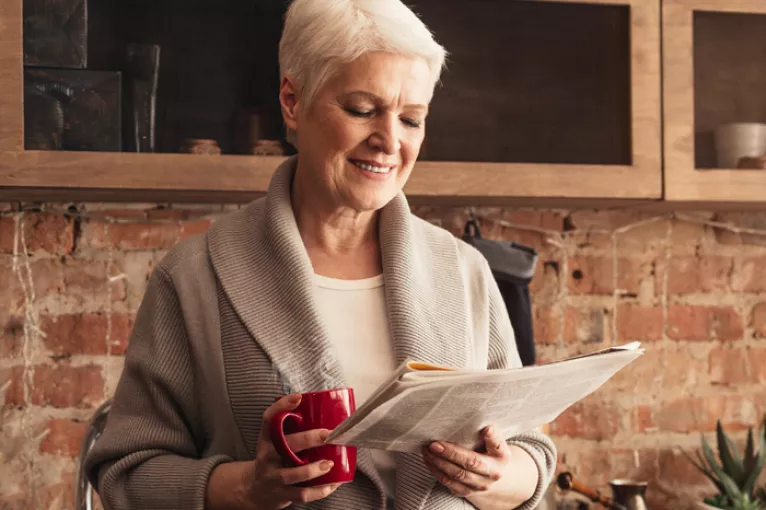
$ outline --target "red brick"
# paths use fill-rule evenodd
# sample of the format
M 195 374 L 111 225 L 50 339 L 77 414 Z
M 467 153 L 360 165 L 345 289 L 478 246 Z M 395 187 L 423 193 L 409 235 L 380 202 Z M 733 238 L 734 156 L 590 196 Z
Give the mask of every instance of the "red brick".
M 751 314 L 750 325 L 753 329 L 756 338 L 766 338 L 766 301 L 756 304 L 754 307 Z
M 570 257 L 569 262 L 568 286 L 569 292 L 576 295 L 583 294 L 606 295 L 612 295 L 614 291 L 614 277 L 613 270 L 614 262 L 611 257 L 588 256 Z
M 530 283 L 530 292 L 534 301 L 539 302 L 553 303 L 560 299 L 561 292 L 559 275 L 561 264 L 558 260 L 547 258 L 545 259 L 539 259 L 535 267 L 535 272 Z
M 617 258 L 617 288 L 621 293 L 626 294 L 638 295 L 640 291 L 642 283 L 645 279 L 651 279 L 651 263 L 637 259 L 627 258 Z
M 205 233 L 209 228 L 212 223 L 209 219 L 199 219 L 201 220 L 191 221 L 181 223 L 181 230 L 179 236 L 179 240 L 185 239 L 189 237 Z
M 697 253 L 698 249 L 703 246 L 712 245 L 714 242 L 713 232 L 710 228 L 702 224 L 693 223 L 682 221 L 674 221 L 670 241 L 670 245 L 671 251 L 675 254 L 692 254 Z
M 13 217 L 2 217 L 0 220 L 0 253 L 5 253 L 10 254 L 14 253 L 15 234 L 16 228 L 16 223 Z
M 40 446 L 40 452 L 43 453 L 62 456 L 76 457 L 79 453 L 88 424 L 80 421 L 65 419 L 53 419 L 48 422 L 47 427 L 48 434 L 42 439 Z
M 31 263 L 29 267 L 35 299 L 41 300 L 47 297 L 63 294 L 67 298 L 81 303 L 89 300 L 104 303 L 109 299 L 111 286 L 111 299 L 115 301 L 124 299 L 126 294 L 125 282 L 121 280 L 109 283 L 110 274 L 107 260 L 61 257 L 41 259 Z M 10 269 L 0 265 L 0 286 L 10 298 L 10 307 L 24 305 L 25 298 L 24 291 L 19 280 L 21 277 L 27 286 L 28 276 L 27 267 L 22 264 L 20 276 L 16 274 Z M 115 267 L 112 272 L 116 272 L 120 269 Z
M 34 370 L 34 380 L 32 392 L 32 401 L 33 405 L 48 406 L 59 408 L 91 408 L 101 404 L 104 399 L 103 389 L 104 383 L 102 366 L 90 365 L 75 367 L 63 362 L 55 366 L 37 365 Z
M 583 307 L 577 308 L 569 306 L 565 309 L 564 342 L 578 344 L 604 343 L 607 337 L 607 333 L 609 326 L 609 317 L 608 312 L 602 308 L 591 308 Z
M 733 385 L 749 383 L 753 377 L 750 373 L 750 351 L 747 349 L 736 348 L 736 349 L 716 347 L 711 352 L 709 356 L 710 362 L 710 372 L 711 382 L 715 384 Z
M 752 372 L 752 379 L 761 384 L 766 383 L 766 349 L 761 348 L 759 349 L 749 349 L 748 353 L 750 368 Z
M 549 210 L 515 209 L 501 209 L 501 219 L 506 222 L 518 225 L 537 228 L 552 232 L 562 232 L 564 227 L 564 217 L 561 212 Z
M 732 307 L 714 307 L 683 305 L 673 305 L 668 308 L 668 323 L 667 334 L 670 338 L 678 340 L 721 340 L 728 341 L 741 339 L 744 334 L 742 319 Z
M 5 369 L 0 369 L 0 388 L 5 388 L 4 395 L 0 391 L 0 397 L 3 403 L 3 408 L 24 406 L 26 402 L 24 392 L 24 384 L 23 380 L 24 374 L 24 367 L 20 366 L 16 366 Z
M 107 261 L 84 259 L 65 259 L 66 263 L 62 266 L 63 287 L 68 297 L 73 298 L 80 302 L 88 302 L 105 303 L 110 298 L 114 301 L 124 300 L 126 296 L 125 280 L 108 281 L 119 269 L 115 267 L 110 270 Z
M 608 250 L 608 254 L 612 251 L 614 241 L 610 233 L 600 231 L 578 230 L 567 232 L 567 238 L 570 244 L 580 249 L 585 249 L 604 252 Z
M 706 293 L 717 291 L 726 291 L 730 285 L 730 275 L 733 269 L 733 261 L 730 257 L 716 256 L 706 256 L 702 257 L 690 256 L 679 256 L 670 258 L 668 272 L 668 282 L 667 293 L 672 294 L 683 294 Z
M 671 485 L 679 484 L 692 486 L 697 485 L 705 485 L 710 483 L 708 479 L 698 470 L 694 466 L 679 449 L 674 448 L 660 451 L 659 456 L 659 469 L 658 478 Z M 686 448 L 687 453 L 696 459 L 695 450 L 698 448 Z
M 653 410 L 650 406 L 642 405 L 633 409 L 633 429 L 638 432 L 642 433 L 656 431 L 657 426 L 654 420 Z
M 607 440 L 612 438 L 618 431 L 620 419 L 620 413 L 614 403 L 602 400 L 596 395 L 592 395 L 576 403 L 566 410 L 555 420 L 551 424 L 551 434 L 558 436 L 563 436 L 594 440 Z
M 760 418 L 756 398 L 749 396 L 716 394 L 712 396 L 702 397 L 685 397 L 669 402 L 663 402 L 655 412 L 655 419 L 660 431 L 685 433 L 694 432 L 707 432 L 715 430 L 717 420 L 721 420 L 723 426 L 728 430 L 745 430 Z
M 102 312 L 93 314 L 72 314 L 56 316 L 45 316 L 41 318 L 41 328 L 45 335 L 43 339 L 45 347 L 57 355 L 87 354 L 92 355 L 101 355 L 107 353 L 108 316 Z
M 24 216 L 25 238 L 27 245 L 25 249 L 29 252 L 43 251 L 52 254 L 61 255 L 71 253 L 74 247 L 74 224 L 73 219 L 62 214 L 41 213 Z
M 639 224 L 616 234 L 617 246 L 621 253 L 625 251 L 634 251 L 639 253 L 651 250 L 661 250 L 666 240 L 668 232 L 668 221 L 663 219 L 659 220 L 655 220 L 637 219 L 637 221 L 644 221 L 644 223 Z
M 662 380 L 657 376 L 658 367 L 662 366 L 664 358 L 664 352 L 654 344 L 647 345 L 645 354 L 640 357 L 618 372 L 602 387 L 606 390 L 641 395 L 652 394 L 657 392 L 661 387 Z
M 123 355 L 126 351 L 135 321 L 135 314 L 113 314 L 111 320 L 112 322 L 109 340 L 109 352 L 113 355 Z
M 549 306 L 535 306 L 533 312 L 533 326 L 535 342 L 544 345 L 556 343 L 560 335 L 561 313 L 558 307 L 554 308 Z
M 700 356 L 696 351 L 697 347 L 693 344 L 679 345 L 675 344 L 664 348 L 658 364 L 654 368 L 654 372 L 651 377 L 660 378 L 661 386 L 658 391 L 667 390 L 684 390 L 688 393 L 695 394 L 700 386 L 700 378 L 706 375 L 709 369 L 709 361 L 707 356 Z
M 764 231 L 766 228 L 766 214 L 751 211 L 746 213 L 738 212 L 734 212 L 718 213 L 715 217 L 715 221 L 729 224 L 735 227 Z M 718 228 L 716 231 L 716 236 L 719 243 L 727 245 L 735 245 L 746 244 L 760 246 L 766 246 L 766 238 L 753 234 L 739 234 L 723 228 Z
M 759 257 L 748 257 L 737 261 L 733 275 L 733 290 L 748 293 L 761 293 L 766 292 L 766 255 Z
M 22 350 L 24 338 L 24 318 L 18 315 L 8 314 L 6 310 L 0 308 L 0 328 L 3 328 L 0 332 L 0 359 L 7 359 L 17 357 L 22 354 Z
M 662 339 L 663 325 L 663 311 L 661 307 L 647 307 L 631 304 L 623 304 L 618 307 L 616 320 L 617 338 L 618 342 L 633 341 L 658 341 Z
M 73 471 L 68 471 L 63 473 L 60 479 L 53 483 L 43 485 L 40 489 L 41 504 L 39 508 L 50 509 L 55 509 L 70 508 L 69 504 L 73 497 L 75 485 L 75 476 Z
M 157 223 L 139 222 L 117 223 L 104 223 L 91 221 L 84 227 L 84 239 L 88 246 L 97 249 L 105 249 L 112 248 L 124 251 L 135 250 L 168 249 L 177 243 L 180 238 L 182 231 L 181 227 L 177 222 Z

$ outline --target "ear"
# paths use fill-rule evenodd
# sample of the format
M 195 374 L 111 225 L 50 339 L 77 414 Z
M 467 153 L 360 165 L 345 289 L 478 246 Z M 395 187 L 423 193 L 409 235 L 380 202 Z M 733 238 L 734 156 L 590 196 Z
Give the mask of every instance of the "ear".
M 289 75 L 285 75 L 280 85 L 280 91 L 279 98 L 283 117 L 286 127 L 293 130 L 297 130 L 297 122 L 299 110 L 299 95 L 297 87 L 293 78 Z

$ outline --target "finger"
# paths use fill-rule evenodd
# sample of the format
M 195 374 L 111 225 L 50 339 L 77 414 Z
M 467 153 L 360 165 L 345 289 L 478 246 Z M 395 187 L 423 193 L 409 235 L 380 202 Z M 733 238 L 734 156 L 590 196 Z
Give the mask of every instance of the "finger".
M 434 442 L 430 444 L 428 451 L 431 456 L 443 459 L 457 465 L 467 471 L 486 476 L 491 475 L 491 466 L 482 459 L 483 455 L 453 443 L 445 442 Z
M 296 503 L 307 503 L 318 500 L 323 499 L 327 497 L 340 487 L 341 484 L 330 484 L 314 487 L 297 488 L 299 487 L 290 488 L 288 492 L 288 501 Z
M 496 429 L 490 426 L 485 428 L 483 432 L 487 455 L 500 459 L 505 459 L 510 453 L 510 449 L 506 441 L 502 440 L 502 438 L 498 437 Z
M 311 448 L 322 446 L 331 432 L 327 429 L 314 429 L 312 430 L 296 433 L 285 436 L 288 444 L 294 452 L 299 452 Z
M 274 477 L 276 482 L 285 486 L 290 486 L 311 480 L 323 475 L 330 471 L 334 464 L 332 461 L 322 460 L 302 466 L 291 468 L 283 468 L 274 470 Z
M 476 491 L 483 491 L 488 490 L 491 485 L 501 477 L 500 471 L 491 471 L 489 475 L 484 475 L 469 471 L 462 467 L 442 458 L 426 453 L 424 456 L 424 462 L 428 465 L 433 467 L 451 480 L 467 486 Z
M 269 422 L 273 416 L 282 411 L 292 411 L 298 406 L 301 400 L 301 394 L 291 394 L 282 397 L 265 410 L 263 417 L 264 422 Z
M 261 431 L 261 437 L 264 438 L 270 439 L 269 431 L 270 427 L 269 425 L 273 417 L 278 413 L 284 411 L 292 411 L 300 404 L 301 398 L 301 394 L 293 394 L 282 397 L 273 404 L 267 408 L 263 415 Z
M 437 480 L 454 494 L 463 497 L 468 497 L 475 493 L 476 491 L 464 484 L 453 479 L 429 463 L 425 463 L 427 468 L 434 476 Z

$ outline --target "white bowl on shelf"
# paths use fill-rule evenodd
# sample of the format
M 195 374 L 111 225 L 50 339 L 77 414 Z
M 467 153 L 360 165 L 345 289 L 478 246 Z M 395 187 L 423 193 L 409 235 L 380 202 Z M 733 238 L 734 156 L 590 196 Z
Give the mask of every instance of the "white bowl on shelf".
M 757 157 L 766 154 L 766 123 L 731 123 L 719 126 L 715 131 L 715 142 L 718 168 L 736 168 L 740 159 L 744 157 Z

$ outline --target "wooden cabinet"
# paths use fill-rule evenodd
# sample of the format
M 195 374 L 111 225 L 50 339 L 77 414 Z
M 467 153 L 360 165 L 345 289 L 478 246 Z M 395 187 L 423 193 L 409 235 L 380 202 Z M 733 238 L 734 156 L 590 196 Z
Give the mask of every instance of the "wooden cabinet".
M 695 202 L 750 203 L 756 205 L 766 202 L 766 171 L 719 167 L 732 165 L 718 164 L 715 137 L 716 128 L 733 123 L 766 123 L 766 3 L 762 0 L 663 0 L 664 161 L 665 199 L 674 202 Z M 766 132 L 762 143 L 766 145 Z
M 436 92 L 421 158 L 404 191 L 415 200 L 478 204 L 509 203 L 518 199 L 583 200 L 621 199 L 656 200 L 662 198 L 660 0 L 562 0 L 552 1 L 470 0 L 417 0 L 410 3 L 452 55 L 441 87 Z M 242 202 L 263 193 L 281 157 L 252 156 L 225 150 L 222 156 L 175 154 L 172 143 L 153 153 L 24 150 L 22 0 L 0 0 L 0 200 L 189 201 Z M 279 26 L 257 31 L 265 36 L 263 60 L 274 71 Z M 271 112 L 278 111 L 273 71 L 262 88 Z M 188 18 L 189 26 L 196 26 L 192 7 L 174 10 L 174 27 Z M 284 5 L 280 0 L 241 0 L 241 5 Z M 135 9 L 174 0 L 140 1 L 130 4 Z M 183 86 L 194 87 L 198 80 L 186 76 Z M 234 94 L 233 90 L 218 90 L 219 95 Z M 175 104 L 177 112 L 190 106 Z M 238 2 L 225 2 L 229 9 Z

